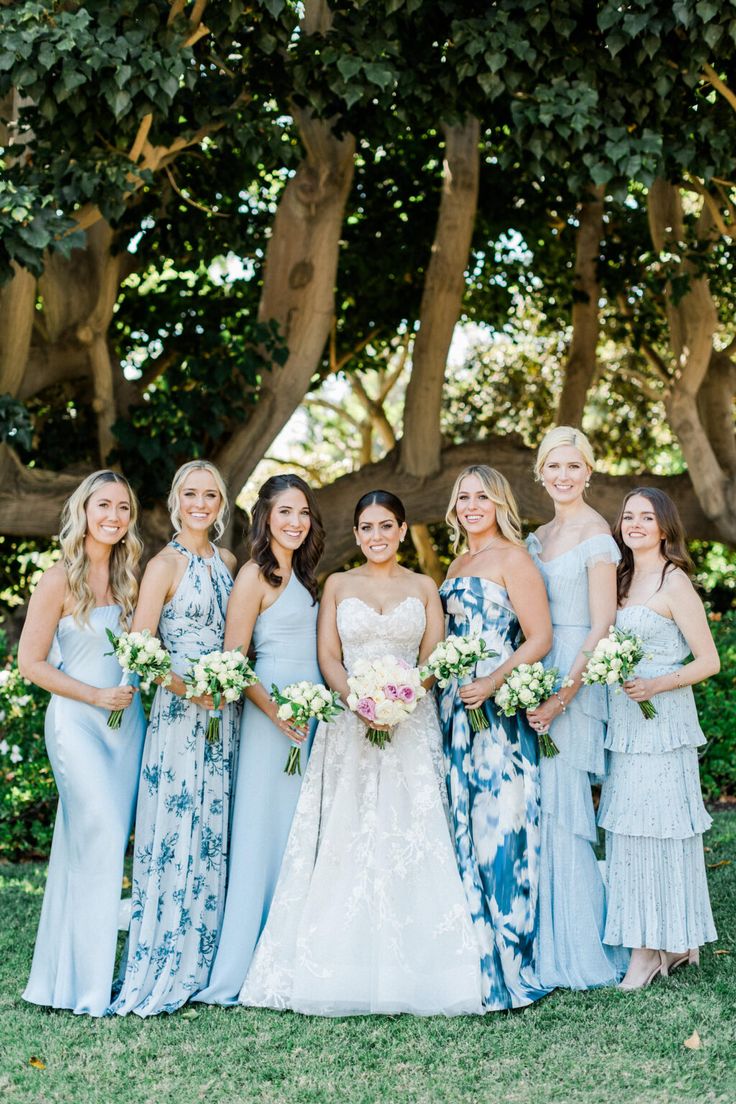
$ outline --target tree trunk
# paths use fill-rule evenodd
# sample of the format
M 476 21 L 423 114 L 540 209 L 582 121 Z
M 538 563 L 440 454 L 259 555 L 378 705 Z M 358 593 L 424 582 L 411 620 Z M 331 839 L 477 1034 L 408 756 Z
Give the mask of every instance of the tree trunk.
M 352 181 L 355 140 L 350 134 L 336 139 L 329 121 L 318 120 L 295 106 L 294 113 L 307 155 L 285 189 L 276 215 L 266 257 L 264 283 L 259 312 L 261 321 L 276 321 L 289 349 L 288 359 L 282 367 L 274 363 L 263 382 L 256 405 L 246 424 L 232 436 L 215 459 L 233 490 L 239 491 L 263 454 L 301 402 L 318 367 L 329 334 L 334 312 L 334 290 L 345 205 Z
M 572 324 L 572 340 L 565 369 L 564 382 L 556 415 L 557 424 L 577 426 L 581 423 L 588 392 L 595 378 L 599 323 L 599 306 L 600 290 L 598 268 L 603 229 L 604 193 L 603 186 L 591 186 L 589 198 L 584 199 L 580 205 L 578 227 L 576 238 L 576 259 L 573 289 Z
M 721 536 L 730 541 L 736 541 L 736 489 L 721 467 L 698 410 L 698 393 L 709 369 L 713 350 L 713 340 L 718 324 L 717 315 L 707 279 L 697 275 L 694 265 L 684 256 L 679 265 L 679 272 L 690 280 L 687 291 L 676 301 L 669 286 L 665 295 L 671 347 L 678 368 L 665 403 L 668 421 L 680 444 L 694 488 L 706 516 L 717 523 Z M 650 230 L 655 249 L 662 253 L 673 242 L 673 250 L 686 251 L 684 220 L 679 188 L 659 178 L 650 188 L 648 207 Z
M 354 541 L 350 519 L 356 500 L 370 487 L 384 487 L 401 496 L 409 518 L 424 525 L 443 521 L 453 483 L 460 471 L 471 463 L 487 463 L 501 470 L 509 479 L 519 504 L 521 515 L 531 527 L 549 520 L 552 512 L 548 495 L 531 477 L 535 453 L 513 436 L 487 438 L 446 447 L 442 452 L 440 470 L 434 478 L 420 480 L 403 472 L 398 448 L 370 466 L 344 476 L 315 492 L 327 533 L 327 549 L 319 571 L 329 572 L 340 568 L 354 553 Z M 719 540 L 723 536 L 714 522 L 705 516 L 687 475 L 661 477 L 647 473 L 622 476 L 595 475 L 589 501 L 611 522 L 615 521 L 626 492 L 643 483 L 665 489 L 677 503 L 690 539 Z
M 16 398 L 20 394 L 30 349 L 35 312 L 36 278 L 20 266 L 15 265 L 15 275 L 0 291 L 0 394 L 9 394 Z
M 471 116 L 461 125 L 443 125 L 446 145 L 442 193 L 437 224 L 420 307 L 419 328 L 413 349 L 411 378 L 407 390 L 401 446 L 401 466 L 406 473 L 419 477 L 427 477 L 439 471 L 442 445 L 440 429 L 440 415 L 447 358 L 454 329 L 460 313 L 465 287 L 465 278 L 477 206 L 479 178 L 479 121 Z

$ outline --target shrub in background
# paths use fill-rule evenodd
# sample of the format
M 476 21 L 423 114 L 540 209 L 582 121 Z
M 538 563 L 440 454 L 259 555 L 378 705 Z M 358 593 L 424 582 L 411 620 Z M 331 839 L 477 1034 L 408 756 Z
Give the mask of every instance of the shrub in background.
M 693 688 L 701 724 L 709 743 L 701 752 L 701 777 L 704 793 L 713 800 L 726 795 L 736 796 L 736 609 L 723 614 L 711 614 L 711 627 L 721 661 L 720 673 Z

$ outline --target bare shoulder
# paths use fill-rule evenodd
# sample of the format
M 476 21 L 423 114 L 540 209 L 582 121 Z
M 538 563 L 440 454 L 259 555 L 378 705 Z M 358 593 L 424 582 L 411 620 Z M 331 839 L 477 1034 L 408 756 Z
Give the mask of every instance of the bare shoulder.
M 685 571 L 678 567 L 675 567 L 666 573 L 662 589 L 671 602 L 696 598 L 700 603 L 700 598 L 692 581 Z
M 240 569 L 237 573 L 236 578 L 236 583 L 239 588 L 243 586 L 260 586 L 264 581 L 258 564 L 253 560 L 248 560 Z M 228 567 L 227 561 L 225 561 Z
M 462 553 L 452 561 L 448 569 L 446 577 L 448 579 L 461 576 L 468 559 L 467 553 Z
M 67 576 L 65 567 L 61 561 L 58 561 L 44 571 L 33 592 L 42 596 L 45 602 L 63 604 L 67 589 Z
M 330 600 L 336 603 L 339 602 L 349 588 L 354 577 L 359 574 L 358 569 L 353 568 L 346 571 L 338 571 L 328 576 L 325 582 L 323 590 L 323 600 Z
M 176 570 L 182 559 L 181 554 L 167 545 L 148 561 L 143 575 L 148 579 L 154 579 L 158 581 L 169 580 L 175 575 Z
M 611 528 L 605 518 L 592 508 L 586 517 L 580 532 L 580 541 L 587 540 L 597 536 L 611 536 Z
M 237 565 L 237 558 L 230 550 L 221 548 L 219 551 L 220 557 L 228 570 L 233 577 L 235 576 L 235 572 Z
M 421 573 L 411 572 L 415 579 L 418 585 L 419 592 L 425 601 L 430 600 L 438 595 L 438 587 L 434 580 L 428 575 Z

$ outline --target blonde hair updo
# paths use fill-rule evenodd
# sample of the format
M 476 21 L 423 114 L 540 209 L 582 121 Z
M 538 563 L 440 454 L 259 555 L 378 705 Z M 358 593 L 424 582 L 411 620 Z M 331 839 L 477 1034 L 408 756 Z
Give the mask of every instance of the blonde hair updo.
M 547 431 L 539 444 L 534 468 L 534 472 L 537 479 L 541 480 L 541 472 L 551 451 L 559 447 L 568 446 L 576 448 L 581 454 L 587 466 L 591 472 L 595 469 L 595 459 L 591 445 L 586 435 L 579 429 L 569 426 L 556 426 Z

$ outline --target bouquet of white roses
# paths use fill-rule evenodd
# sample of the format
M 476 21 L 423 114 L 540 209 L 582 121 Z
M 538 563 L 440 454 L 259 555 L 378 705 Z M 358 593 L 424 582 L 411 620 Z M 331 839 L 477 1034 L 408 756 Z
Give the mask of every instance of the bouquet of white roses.
M 584 684 L 621 685 L 632 677 L 635 667 L 645 654 L 642 640 L 633 633 L 628 633 L 612 625 L 607 637 L 603 637 L 598 643 L 592 653 L 587 653 L 589 660 L 582 675 L 582 680 Z M 646 720 L 656 716 L 656 709 L 650 700 L 637 703 Z
M 322 685 L 304 681 L 287 686 L 282 691 L 273 683 L 271 696 L 278 706 L 278 716 L 281 720 L 293 722 L 298 727 L 305 727 L 311 719 L 315 718 L 320 721 L 329 721 L 343 711 L 338 694 Z M 292 746 L 284 771 L 288 775 L 301 774 L 300 747 Z
M 500 653 L 489 650 L 484 639 L 477 634 L 469 634 L 465 636 L 451 635 L 437 645 L 428 658 L 427 662 L 421 673 L 423 680 L 433 675 L 441 688 L 447 686 L 452 679 L 465 680 L 474 673 L 476 665 L 479 661 L 497 657 Z M 471 729 L 475 732 L 481 732 L 489 727 L 482 709 L 467 709 Z
M 511 717 L 520 710 L 532 711 L 559 689 L 573 685 L 573 680 L 567 678 L 559 681 L 559 670 L 554 667 L 545 669 L 541 661 L 530 664 L 520 664 L 508 674 L 505 681 L 495 695 L 495 705 L 506 716 Z M 538 736 L 540 751 L 546 757 L 552 757 L 558 754 L 559 750 L 548 732 L 540 732 Z
M 239 649 L 229 651 L 213 651 L 202 655 L 194 661 L 191 670 L 184 678 L 187 699 L 209 694 L 213 697 L 215 708 L 210 714 L 206 733 L 206 737 L 210 742 L 219 739 L 222 702 L 232 703 L 240 698 L 247 687 L 255 684 L 258 680 L 248 659 Z
M 147 630 L 140 632 L 124 632 L 117 636 L 107 627 L 106 632 L 112 647 L 112 653 L 105 653 L 115 655 L 124 672 L 120 685 L 125 685 L 128 681 L 128 675 L 132 674 L 140 676 L 140 688 L 147 691 L 153 681 L 160 678 L 164 687 L 171 681 L 171 659 L 159 640 Z M 120 728 L 124 710 L 114 710 L 110 714 L 106 725 L 112 729 Z
M 361 659 L 357 661 L 352 673 L 347 679 L 350 692 L 347 699 L 348 707 L 366 721 L 369 725 L 366 735 L 370 742 L 382 749 L 390 739 L 390 729 L 402 721 L 414 710 L 426 691 L 422 684 L 422 675 L 418 668 L 411 666 L 405 661 L 390 654 L 373 660 Z M 371 725 L 387 726 L 389 731 L 378 729 Z

